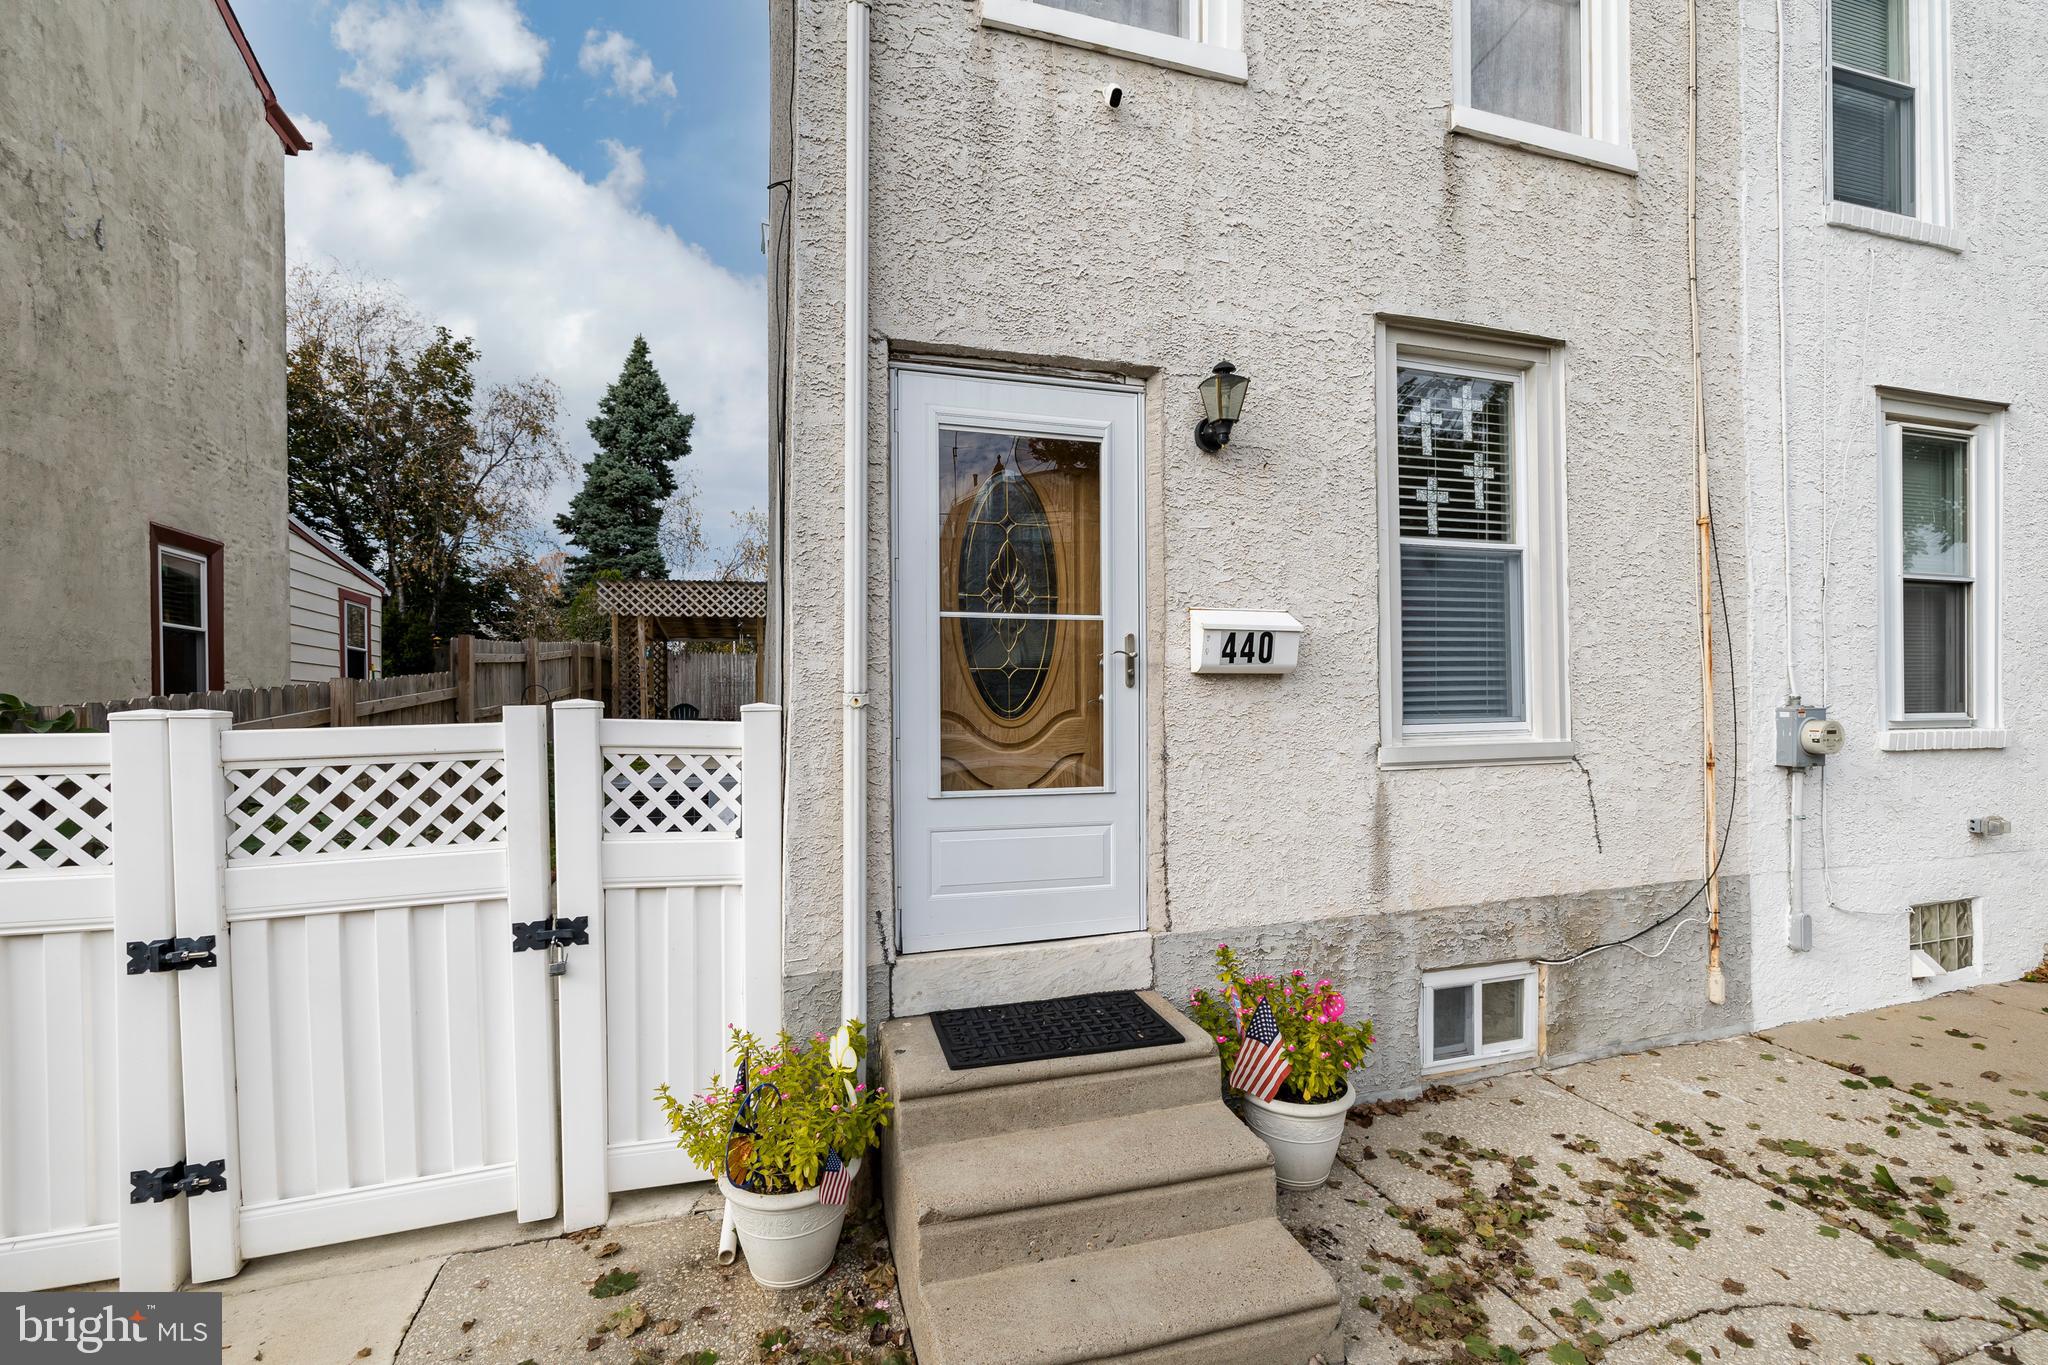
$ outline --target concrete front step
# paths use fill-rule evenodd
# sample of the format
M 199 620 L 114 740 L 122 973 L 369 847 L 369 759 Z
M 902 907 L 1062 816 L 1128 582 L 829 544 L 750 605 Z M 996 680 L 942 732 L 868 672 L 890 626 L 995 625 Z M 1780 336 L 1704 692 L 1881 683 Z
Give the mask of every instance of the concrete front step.
M 1221 1095 L 1213 1042 L 1154 992 L 1139 994 L 1182 1034 L 1177 1044 L 959 1071 L 949 1070 L 928 1016 L 892 1020 L 881 1026 L 875 1064 L 881 1083 L 889 1087 L 898 1108 L 889 1134 L 895 1147 L 906 1152 L 941 1143 L 1197 1103 Z
M 1318 1352 L 1334 1351 L 1338 1295 L 1332 1280 L 1273 1218 L 1219 1230 L 1134 1244 L 924 1286 L 925 1313 L 911 1317 L 920 1365 L 1071 1365 L 1099 1361 L 1141 1361 L 1148 1365 L 1299 1365 Z
M 918 1355 L 924 1365 L 1066 1365 L 1114 1359 L 1160 1365 L 1298 1365 L 1336 1345 L 1337 1293 L 1333 1282 L 1276 1220 L 1270 1153 L 1223 1105 L 1214 1042 L 1159 996 L 1144 991 L 1146 1001 L 1180 1032 L 1180 1041 L 1161 1047 L 955 1072 L 947 1068 L 929 1018 L 898 1019 L 881 1026 L 874 1056 L 877 1078 L 897 1100 L 897 1115 L 885 1135 L 881 1173 L 892 1243 Z
M 925 1284 L 983 1273 L 1009 1265 L 1079 1255 L 1117 1245 L 1184 1235 L 1275 1215 L 1271 1152 L 1214 1098 L 1199 1104 L 985 1137 L 920 1149 L 890 1183 L 899 1216 L 917 1227 L 908 1252 Z

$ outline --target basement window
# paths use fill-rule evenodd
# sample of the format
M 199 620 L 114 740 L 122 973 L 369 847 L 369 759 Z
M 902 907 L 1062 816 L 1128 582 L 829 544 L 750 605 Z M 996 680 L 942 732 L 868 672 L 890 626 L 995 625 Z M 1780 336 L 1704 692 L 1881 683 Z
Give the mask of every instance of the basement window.
M 1965 969 L 1974 965 L 1974 919 L 1972 902 L 1966 898 L 1912 906 L 1911 912 L 1911 949 L 1916 980 Z
M 1536 1049 L 1537 1007 L 1536 971 L 1531 963 L 1518 962 L 1434 972 L 1424 974 L 1420 1020 L 1422 1070 L 1424 1074 L 1465 1069 L 1535 1056 Z

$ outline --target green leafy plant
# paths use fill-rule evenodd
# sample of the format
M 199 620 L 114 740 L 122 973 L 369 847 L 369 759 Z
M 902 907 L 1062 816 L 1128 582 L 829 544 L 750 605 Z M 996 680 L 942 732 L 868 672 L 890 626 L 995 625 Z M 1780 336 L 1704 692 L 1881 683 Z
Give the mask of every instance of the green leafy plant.
M 39 716 L 38 709 L 15 694 L 0 693 L 0 733 L 19 731 L 29 733 L 73 733 L 79 729 L 79 720 L 76 712 L 66 711 L 55 717 L 44 719 Z
M 762 1194 L 793 1193 L 817 1187 L 828 1151 L 849 1163 L 877 1144 L 894 1106 L 886 1091 L 860 1082 L 857 1072 L 868 1047 L 860 1021 L 849 1021 L 832 1039 L 818 1033 L 809 1043 L 795 1040 L 785 1031 L 770 1045 L 734 1027 L 729 1046 L 745 1082 L 715 1074 L 705 1092 L 679 1099 L 664 1084 L 656 1096 L 680 1145 L 704 1170 L 725 1172 L 732 1184 Z M 744 1106 L 746 1133 L 734 1134 Z
M 1347 1020 L 1344 996 L 1328 978 L 1310 980 L 1306 971 L 1250 974 L 1233 949 L 1220 942 L 1214 952 L 1220 989 L 1199 989 L 1191 993 L 1190 1015 L 1216 1041 L 1223 1074 L 1229 1076 L 1242 1046 L 1242 1031 L 1262 1000 L 1272 1008 L 1291 1069 L 1279 1092 L 1278 1099 L 1315 1104 L 1340 1095 L 1352 1070 L 1362 1065 L 1374 1039 L 1371 1020 Z

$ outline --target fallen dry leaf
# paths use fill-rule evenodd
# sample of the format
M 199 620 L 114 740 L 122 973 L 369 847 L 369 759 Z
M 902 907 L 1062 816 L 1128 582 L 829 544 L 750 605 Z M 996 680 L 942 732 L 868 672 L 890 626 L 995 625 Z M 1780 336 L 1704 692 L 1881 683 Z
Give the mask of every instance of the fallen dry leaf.
M 676 1334 L 680 1330 L 681 1324 L 678 1320 L 665 1319 L 653 1323 L 653 1329 L 657 1334 L 668 1336 Z
M 472 1318 L 463 1320 L 460 1324 L 460 1331 L 464 1333 L 470 1332 L 475 1326 L 476 1320 Z
M 613 1241 L 605 1244 L 596 1250 L 594 1255 L 601 1259 L 616 1255 L 623 1249 L 620 1243 Z
M 593 1352 L 599 1349 L 603 1344 L 605 1339 L 601 1334 L 587 1338 L 585 1345 L 586 1352 Z
M 720 1310 L 716 1304 L 708 1304 L 698 1307 L 692 1314 L 693 1319 L 700 1322 L 717 1314 Z
M 646 1327 L 649 1319 L 647 1311 L 643 1305 L 636 1302 L 623 1312 L 613 1330 L 615 1335 L 622 1340 L 629 1338 Z

